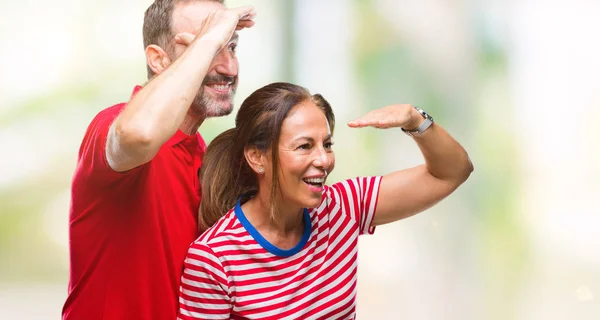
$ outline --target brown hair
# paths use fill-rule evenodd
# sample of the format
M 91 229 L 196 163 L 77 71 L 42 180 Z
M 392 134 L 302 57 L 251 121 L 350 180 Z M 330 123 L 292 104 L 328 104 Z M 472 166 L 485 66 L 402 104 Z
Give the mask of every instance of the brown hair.
M 172 33 L 172 24 L 173 12 L 176 5 L 180 3 L 187 3 L 197 1 L 215 1 L 223 4 L 225 0 L 155 0 L 148 8 L 145 12 L 143 26 L 143 44 L 145 48 L 153 44 L 163 48 L 167 53 L 171 54 L 172 52 L 171 41 L 174 36 Z M 148 78 L 154 77 L 154 73 L 147 64 L 147 70 Z
M 278 171 L 279 164 L 278 147 L 283 122 L 293 107 L 305 101 L 311 101 L 321 108 L 327 118 L 332 134 L 335 126 L 334 115 L 330 105 L 320 94 L 311 95 L 308 90 L 300 86 L 287 83 L 272 83 L 257 90 L 248 97 L 242 104 L 237 114 L 234 127 L 217 136 L 209 145 L 205 154 L 200 174 L 202 193 L 199 216 L 199 223 L 200 231 L 205 231 L 234 206 L 239 197 L 250 192 L 258 193 L 258 182 L 256 173 L 250 168 L 244 156 L 244 150 L 246 146 L 253 146 L 265 152 L 271 149 L 272 169 L 273 175 L 270 196 L 271 217 L 276 212 L 275 203 L 275 197 L 279 188 Z

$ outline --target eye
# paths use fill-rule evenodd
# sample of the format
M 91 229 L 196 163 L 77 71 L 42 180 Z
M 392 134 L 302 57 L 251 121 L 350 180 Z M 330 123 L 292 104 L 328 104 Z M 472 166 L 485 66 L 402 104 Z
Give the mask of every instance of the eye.
M 301 145 L 296 149 L 307 150 L 311 148 L 311 145 L 307 143 Z
M 325 142 L 324 144 L 324 148 L 327 149 L 332 149 L 332 148 L 334 144 L 333 142 Z
M 233 43 L 229 45 L 228 49 L 231 53 L 235 54 L 236 52 L 237 44 Z

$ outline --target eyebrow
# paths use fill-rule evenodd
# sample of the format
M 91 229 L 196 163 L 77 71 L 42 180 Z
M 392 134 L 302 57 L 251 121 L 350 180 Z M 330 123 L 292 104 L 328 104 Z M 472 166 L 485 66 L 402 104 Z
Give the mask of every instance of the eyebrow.
M 297 142 L 301 140 L 307 140 L 311 142 L 314 142 L 314 139 L 311 137 L 302 136 L 293 140 L 293 142 Z M 330 134 L 326 136 L 324 140 L 328 140 L 332 138 L 332 136 L 334 135 Z
M 228 43 L 235 43 L 237 44 L 239 38 L 239 34 L 236 32 L 234 32 L 231 38 Z

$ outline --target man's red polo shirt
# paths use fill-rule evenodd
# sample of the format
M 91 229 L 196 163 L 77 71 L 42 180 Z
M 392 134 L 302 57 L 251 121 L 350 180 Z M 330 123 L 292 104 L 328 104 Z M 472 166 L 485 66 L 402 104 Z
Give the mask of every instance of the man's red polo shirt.
M 72 183 L 72 193 L 70 213 L 70 279 L 67 299 L 63 308 L 63 318 L 73 320 L 116 319 L 176 319 L 178 303 L 178 293 L 183 261 L 190 244 L 197 236 L 197 214 L 200 198 L 200 187 L 198 173 L 206 147 L 205 143 L 199 134 L 189 136 L 179 131 L 167 142 L 150 162 L 124 173 L 115 172 L 109 167 L 105 155 L 105 145 L 109 127 L 126 104 L 118 104 L 99 113 L 90 124 L 81 145 L 76 169 Z M 142 88 L 136 86 L 133 95 Z

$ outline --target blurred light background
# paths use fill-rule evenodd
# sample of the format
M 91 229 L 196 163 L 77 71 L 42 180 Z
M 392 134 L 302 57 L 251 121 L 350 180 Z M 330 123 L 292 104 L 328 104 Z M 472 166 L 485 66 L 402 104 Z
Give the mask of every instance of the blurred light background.
M 332 180 L 361 175 L 382 174 L 423 162 L 415 144 L 398 130 L 348 129 L 344 122 L 390 103 L 413 103 L 424 108 L 468 149 L 476 168 L 469 181 L 452 196 L 422 214 L 391 225 L 379 227 L 375 235 L 360 239 L 358 319 L 478 319 L 509 320 L 600 319 L 600 127 L 594 124 L 600 115 L 600 0 L 454 0 L 296 0 L 228 0 L 229 6 L 252 4 L 258 9 L 255 28 L 241 32 L 239 51 L 241 74 L 236 106 L 253 90 L 273 81 L 291 81 L 323 94 L 332 104 L 337 117 L 336 142 L 337 167 Z M 141 34 L 143 12 L 152 1 L 3 1 L 0 13 L 0 279 L 0 319 L 58 319 L 66 295 L 68 275 L 68 227 L 69 189 L 80 141 L 90 120 L 101 109 L 128 99 L 134 85 L 143 83 L 146 77 Z M 233 117 L 205 121 L 200 131 L 208 141 L 233 124 Z

